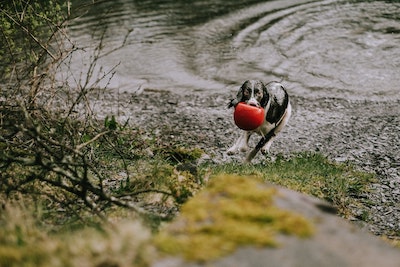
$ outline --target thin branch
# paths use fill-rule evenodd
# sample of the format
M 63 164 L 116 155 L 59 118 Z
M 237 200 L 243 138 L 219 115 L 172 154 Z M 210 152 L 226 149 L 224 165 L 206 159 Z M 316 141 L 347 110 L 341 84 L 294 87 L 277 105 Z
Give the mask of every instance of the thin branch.
M 47 48 L 40 42 L 38 38 L 31 33 L 28 29 L 19 22 L 13 18 L 10 14 L 8 14 L 5 10 L 1 9 L 0 11 L 13 22 L 25 32 L 28 36 L 44 50 L 53 60 L 54 60 L 58 59 L 50 52 L 48 48 Z
M 165 191 L 156 189 L 147 189 L 143 190 L 140 190 L 132 192 L 122 194 L 115 196 L 118 198 L 120 198 L 128 196 L 136 196 L 141 194 L 152 193 L 157 193 L 169 196 L 173 196 L 174 195 L 170 192 Z
M 75 151 L 78 151 L 84 147 L 92 143 L 101 137 L 109 133 L 111 131 L 109 130 L 102 132 L 98 134 L 94 137 L 88 141 L 79 145 L 75 147 Z

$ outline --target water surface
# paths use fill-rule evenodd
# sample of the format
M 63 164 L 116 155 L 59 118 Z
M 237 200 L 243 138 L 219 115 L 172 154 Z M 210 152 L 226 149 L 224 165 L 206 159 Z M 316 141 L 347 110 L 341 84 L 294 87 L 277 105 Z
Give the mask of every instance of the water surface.
M 196 90 L 211 91 L 235 90 L 245 79 L 282 80 L 292 94 L 310 97 L 330 97 L 385 100 L 400 98 L 400 1 L 309 1 L 301 0 L 259 1 L 207 1 L 203 0 L 185 1 L 160 0 L 151 1 L 120 0 L 99 2 L 90 8 L 79 7 L 83 1 L 74 4 L 81 14 L 71 22 L 69 32 L 77 47 L 84 48 L 84 52 L 77 52 L 72 61 L 75 75 L 84 73 L 95 53 L 95 48 L 101 41 L 104 55 L 99 61 L 103 69 L 96 68 L 97 73 L 105 73 L 111 69 L 114 75 L 108 87 L 130 92 L 143 88 L 180 91 Z M 114 50 L 124 44 L 122 48 Z

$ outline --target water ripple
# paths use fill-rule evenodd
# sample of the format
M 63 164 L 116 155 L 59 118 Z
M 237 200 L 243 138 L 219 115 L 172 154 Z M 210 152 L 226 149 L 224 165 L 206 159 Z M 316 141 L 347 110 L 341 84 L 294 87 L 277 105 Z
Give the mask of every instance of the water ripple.
M 309 94 L 313 96 L 326 96 L 359 99 L 371 98 L 378 99 L 399 98 L 400 81 L 396 78 L 400 70 L 400 3 L 379 1 L 373 2 L 323 1 L 284 6 L 280 8 L 271 6 L 271 2 L 244 10 L 237 14 L 230 14 L 226 19 L 213 21 L 202 27 L 199 31 L 209 33 L 202 36 L 207 38 L 198 42 L 198 50 L 204 52 L 192 60 L 192 67 L 206 78 L 231 83 L 250 78 L 269 79 L 283 79 L 292 87 L 295 94 Z M 227 37 L 220 44 L 217 40 L 223 36 Z M 213 47 L 204 51 L 205 44 Z

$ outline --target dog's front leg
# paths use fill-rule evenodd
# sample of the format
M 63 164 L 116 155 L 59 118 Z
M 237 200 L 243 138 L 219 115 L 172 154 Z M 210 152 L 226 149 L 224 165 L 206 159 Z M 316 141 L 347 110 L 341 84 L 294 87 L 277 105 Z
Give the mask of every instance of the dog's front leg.
M 236 153 L 238 151 L 244 152 L 248 150 L 249 149 L 248 142 L 249 139 L 251 135 L 251 132 L 244 131 L 239 137 L 232 147 L 228 149 L 227 153 L 228 155 L 232 155 Z

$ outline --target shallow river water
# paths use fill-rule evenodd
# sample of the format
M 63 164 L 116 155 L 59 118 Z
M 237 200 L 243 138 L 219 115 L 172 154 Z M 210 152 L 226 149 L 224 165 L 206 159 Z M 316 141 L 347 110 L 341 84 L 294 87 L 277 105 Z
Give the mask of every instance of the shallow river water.
M 98 61 L 104 68 L 95 70 L 107 72 L 115 66 L 115 74 L 108 87 L 130 92 L 146 88 L 180 91 L 195 90 L 212 91 L 232 90 L 240 85 L 245 79 L 282 80 L 291 94 L 308 97 L 329 97 L 377 100 L 400 99 L 400 1 L 313 1 L 305 0 L 253 1 L 159 0 L 151 1 L 119 0 L 115 1 L 102 1 L 97 4 L 85 6 L 82 1 L 73 1 L 73 6 L 80 15 L 71 22 L 70 31 L 73 42 L 84 52 L 76 53 L 72 61 L 75 73 L 83 72 L 93 56 L 95 47 L 102 42 L 104 56 Z M 122 48 L 112 50 L 124 44 Z

